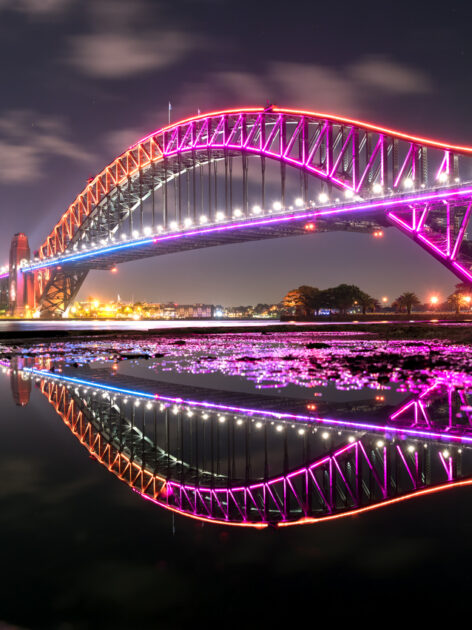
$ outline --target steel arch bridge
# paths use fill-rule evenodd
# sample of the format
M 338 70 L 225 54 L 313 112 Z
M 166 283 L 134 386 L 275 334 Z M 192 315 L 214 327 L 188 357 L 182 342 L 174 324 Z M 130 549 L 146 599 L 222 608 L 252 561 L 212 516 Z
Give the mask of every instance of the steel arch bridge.
M 472 416 L 470 412 L 470 392 L 461 383 L 439 378 L 433 385 L 389 414 L 385 420 L 317 417 L 265 408 L 264 402 L 256 409 L 243 402 L 226 404 L 208 399 L 209 390 L 193 391 L 191 399 L 177 386 L 153 382 L 150 390 L 145 380 L 128 377 L 123 382 L 102 372 L 91 380 L 50 372 L 48 365 L 21 368 L 5 363 L 11 371 L 12 380 L 36 379 L 42 393 L 74 435 L 96 460 L 143 497 L 166 509 L 188 517 L 215 524 L 259 528 L 317 523 L 358 514 L 436 492 L 472 484 Z M 280 436 L 286 452 L 288 432 L 296 431 L 305 444 L 302 461 L 288 463 L 287 457 L 277 463 L 273 447 L 263 460 L 256 449 L 251 455 L 248 445 L 258 437 L 267 440 L 268 429 Z M 213 444 L 206 460 L 203 449 L 205 441 Z M 219 459 L 225 460 L 218 470 Z
M 64 315 L 90 269 L 109 269 L 125 261 L 203 247 L 330 230 L 378 231 L 394 225 L 437 259 L 463 281 L 472 283 L 472 243 L 466 234 L 472 208 L 472 148 L 417 137 L 367 123 L 331 115 L 269 106 L 212 112 L 180 121 L 155 131 L 132 146 L 92 179 L 58 221 L 40 248 L 36 258 L 30 259 L 28 246 L 16 245 L 3 281 L 10 283 L 9 299 L 12 310 L 18 313 L 33 312 L 46 316 Z

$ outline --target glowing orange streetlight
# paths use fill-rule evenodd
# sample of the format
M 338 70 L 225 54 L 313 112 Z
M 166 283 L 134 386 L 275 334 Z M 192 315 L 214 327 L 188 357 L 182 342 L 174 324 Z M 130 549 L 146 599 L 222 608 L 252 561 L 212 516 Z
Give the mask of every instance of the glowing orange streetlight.
M 439 302 L 439 297 L 436 295 L 434 295 L 430 297 L 430 304 L 433 311 Z

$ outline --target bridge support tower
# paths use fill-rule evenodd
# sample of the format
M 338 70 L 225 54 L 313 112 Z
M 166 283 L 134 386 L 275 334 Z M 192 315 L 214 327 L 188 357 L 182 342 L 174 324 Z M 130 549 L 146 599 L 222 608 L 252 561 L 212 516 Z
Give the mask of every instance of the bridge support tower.
M 27 236 L 21 232 L 14 235 L 11 243 L 9 265 L 9 292 L 10 314 L 16 317 L 32 317 L 34 309 L 34 277 L 32 273 L 23 273 L 21 270 L 22 261 L 30 261 L 30 249 Z

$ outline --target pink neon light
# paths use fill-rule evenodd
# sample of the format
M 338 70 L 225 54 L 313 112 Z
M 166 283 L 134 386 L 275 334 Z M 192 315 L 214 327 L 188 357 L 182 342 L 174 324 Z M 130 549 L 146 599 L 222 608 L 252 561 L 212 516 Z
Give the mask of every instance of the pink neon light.
M 151 237 L 155 243 L 162 241 L 223 231 L 233 230 L 241 228 L 299 220 L 314 219 L 320 216 L 327 216 L 350 212 L 369 211 L 391 207 L 401 204 L 408 204 L 417 202 L 439 200 L 456 196 L 460 197 L 472 194 L 472 188 L 456 189 L 433 193 L 417 194 L 413 197 L 397 198 L 371 201 L 363 203 L 357 203 L 336 208 L 331 208 L 324 210 L 319 209 L 305 214 L 293 214 L 265 219 L 251 219 L 244 222 L 234 223 L 174 233 L 158 237 Z M 48 259 L 45 258 L 39 263 L 24 267 L 22 271 L 30 271 L 49 266 Z M 118 246 L 108 246 L 87 253 L 86 258 L 92 258 L 93 254 L 100 255 Z M 59 258 L 62 263 L 78 259 L 85 256 L 79 253 Z M 411 232 L 413 229 L 392 213 L 388 213 L 389 217 L 400 223 Z M 419 235 L 427 244 L 434 248 L 445 258 L 445 254 L 421 235 Z M 138 239 L 135 244 L 139 245 L 140 241 Z M 468 208 L 472 209 L 472 202 Z M 126 245 L 133 243 L 128 241 Z
M 199 407 L 260 416 L 274 418 L 281 420 L 286 419 L 305 422 L 347 427 L 357 430 L 368 430 L 374 432 L 379 431 L 383 433 L 395 433 L 409 435 L 416 437 L 444 440 L 454 442 L 472 444 L 472 437 L 455 435 L 448 433 L 434 432 L 427 430 L 412 429 L 407 427 L 400 427 L 389 425 L 378 425 L 365 422 L 357 422 L 301 415 L 297 414 L 240 407 L 173 397 L 163 396 L 157 394 L 153 395 L 144 394 L 148 398 L 152 397 L 161 401 Z M 23 371 L 51 380 L 70 382 L 93 387 L 104 390 L 122 392 L 119 388 L 90 381 L 59 375 L 52 376 L 48 371 L 31 368 L 24 368 Z M 131 392 L 127 390 L 128 394 L 138 397 L 143 394 L 139 392 Z
M 388 217 L 400 224 L 406 229 L 410 232 L 414 231 L 412 227 L 408 225 L 405 221 L 391 212 L 388 212 Z
M 426 244 L 433 249 L 441 256 L 445 258 L 447 258 L 447 254 L 441 250 L 434 244 L 422 234 L 418 233 L 418 238 L 422 240 Z
M 318 517 L 306 517 L 293 521 L 287 521 L 276 524 L 279 527 L 284 527 L 300 525 L 316 524 L 333 520 L 360 515 L 361 514 L 410 500 L 417 497 L 425 496 L 446 490 L 450 490 L 456 488 L 470 486 L 472 485 L 472 480 L 464 480 L 462 481 L 449 482 L 432 488 L 427 488 L 404 495 L 400 497 L 395 497 L 377 504 L 355 509 L 340 513 Z
M 223 110 L 212 111 L 207 113 L 189 117 L 156 130 L 144 137 L 134 144 L 130 146 L 128 150 L 130 150 L 154 136 L 177 127 L 194 121 L 226 115 L 246 113 L 272 114 L 277 113 L 298 116 L 305 116 L 334 122 L 342 124 L 353 125 L 384 134 L 397 137 L 409 141 L 442 149 L 472 154 L 472 147 L 449 144 L 441 141 L 412 135 L 389 128 L 376 125 L 372 123 L 326 113 L 295 109 L 283 108 L 274 106 L 269 109 L 261 107 L 245 107 Z
M 472 281 L 472 277 L 471 273 L 466 270 L 463 266 L 456 262 L 452 262 L 453 266 L 458 269 L 459 272 L 465 275 L 468 279 Z
M 411 145 L 405 159 L 394 183 L 394 187 L 395 189 L 398 185 L 399 181 L 400 181 L 404 171 L 408 164 L 410 160 L 413 153 L 413 145 Z

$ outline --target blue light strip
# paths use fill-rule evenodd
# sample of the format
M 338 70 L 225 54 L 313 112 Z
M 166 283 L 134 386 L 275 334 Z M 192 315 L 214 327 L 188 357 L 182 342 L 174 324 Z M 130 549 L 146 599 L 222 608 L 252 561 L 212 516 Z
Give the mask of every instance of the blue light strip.
M 230 406 L 219 404 L 151 394 L 137 390 L 130 390 L 67 376 L 52 374 L 47 371 L 24 367 L 23 371 L 40 377 L 88 387 L 95 389 L 147 399 L 156 402 L 162 401 L 170 403 L 201 407 L 205 409 L 266 417 L 282 420 L 305 422 L 312 424 L 331 425 L 357 431 L 379 432 L 385 434 L 406 435 L 412 439 L 432 439 L 468 445 L 472 445 L 472 437 L 466 436 L 460 436 L 437 432 L 433 432 L 388 425 L 377 425 L 364 422 L 356 422 L 286 413 L 281 413 L 263 410 Z

